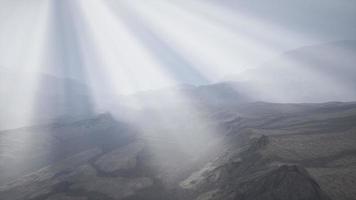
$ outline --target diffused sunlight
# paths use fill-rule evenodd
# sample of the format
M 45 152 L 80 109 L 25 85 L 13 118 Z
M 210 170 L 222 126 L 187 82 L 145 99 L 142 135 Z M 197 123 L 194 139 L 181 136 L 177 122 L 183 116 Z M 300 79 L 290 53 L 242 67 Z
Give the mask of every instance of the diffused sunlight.
M 197 97 L 178 88 L 198 86 L 228 80 L 233 77 L 250 91 L 249 96 L 283 102 L 303 99 L 303 90 L 296 97 L 282 81 L 285 74 L 278 74 L 273 66 L 262 69 L 258 67 L 287 50 L 317 42 L 316 39 L 305 33 L 294 32 L 282 26 L 242 11 L 236 11 L 209 1 L 165 0 L 150 1 L 138 0 L 38 0 L 32 1 L 9 1 L 6 8 L 0 8 L 0 84 L 0 94 L 7 97 L 0 99 L 0 125 L 1 129 L 16 128 L 43 123 L 71 120 L 104 112 L 110 112 L 119 119 L 133 123 L 141 132 L 141 138 L 150 145 L 158 160 L 163 163 L 175 151 L 185 152 L 192 159 L 198 159 L 200 155 L 210 151 L 222 143 L 216 137 L 224 131 L 214 123 L 205 112 Z M 335 94 L 350 93 L 350 98 L 356 96 L 355 91 L 340 79 L 335 79 L 315 69 L 299 67 L 302 61 L 288 57 L 279 65 L 295 79 L 305 78 L 306 85 L 313 84 L 320 87 L 326 87 Z M 22 150 L 18 154 L 20 159 L 31 153 L 30 148 L 34 148 L 36 138 L 20 133 Z M 0 156 L 5 156 L 12 151 L 13 139 L 9 134 L 7 140 L 0 143 Z M 149 91 L 154 91 L 163 96 L 149 94 Z M 166 143 L 166 146 L 156 146 L 157 142 Z M 244 80 L 253 81 L 246 84 Z M 326 95 L 320 91 L 320 96 Z M 255 70 L 262 70 L 258 74 Z

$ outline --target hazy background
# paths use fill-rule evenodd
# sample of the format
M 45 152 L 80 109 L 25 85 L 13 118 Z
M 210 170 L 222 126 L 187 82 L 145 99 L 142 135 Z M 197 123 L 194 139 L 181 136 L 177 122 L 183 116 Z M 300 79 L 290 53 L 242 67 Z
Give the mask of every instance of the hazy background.
M 1 118 L 31 120 L 34 114 L 45 113 L 56 113 L 63 118 L 75 111 L 76 115 L 86 115 L 99 109 L 110 110 L 114 104 L 122 103 L 128 99 L 122 96 L 139 92 L 175 87 L 188 84 L 196 86 L 229 81 L 239 94 L 252 101 L 299 102 L 352 101 L 356 99 L 355 61 L 356 37 L 356 2 L 351 0 L 331 1 L 289 1 L 275 0 L 266 2 L 256 1 L 173 0 L 175 1 L 111 0 L 0 0 L 0 106 L 3 114 Z M 142 100 L 133 104 L 139 105 L 146 101 Z M 174 98 L 187 98 L 180 95 Z M 3 126 L 9 122 L 2 122 Z

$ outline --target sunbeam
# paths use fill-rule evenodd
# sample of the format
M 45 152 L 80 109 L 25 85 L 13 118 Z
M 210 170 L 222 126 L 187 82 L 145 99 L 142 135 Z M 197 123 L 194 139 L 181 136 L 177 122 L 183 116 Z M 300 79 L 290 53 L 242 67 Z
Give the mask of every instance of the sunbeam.
M 32 124 L 33 108 L 35 101 L 40 72 L 45 50 L 45 43 L 43 38 L 46 38 L 47 23 L 49 12 L 48 3 L 43 1 L 37 1 L 33 3 L 27 3 L 13 2 L 9 4 L 13 6 L 12 12 L 9 18 L 2 19 L 1 23 L 2 27 L 0 34 L 0 57 L 2 65 L 0 76 L 1 76 L 0 91 L 2 98 L 0 98 L 1 113 L 0 122 L 2 128 L 12 128 Z
M 193 106 L 191 101 L 183 94 L 179 92 L 171 93 L 170 97 L 166 99 L 160 99 L 160 102 L 152 101 L 143 95 L 139 95 L 128 98 L 123 98 L 122 94 L 130 93 L 134 91 L 151 89 L 157 87 L 172 86 L 181 82 L 184 82 L 185 76 L 191 74 L 193 69 L 189 69 L 190 66 L 177 55 L 176 56 L 170 46 L 164 47 L 163 43 L 156 40 L 151 41 L 148 37 L 148 44 L 141 40 L 141 34 L 136 37 L 133 37 L 127 25 L 120 20 L 134 20 L 126 18 L 131 16 L 126 13 L 116 17 L 108 7 L 100 2 L 96 1 L 86 1 L 82 9 L 90 29 L 96 47 L 100 52 L 100 56 L 102 70 L 107 73 L 108 82 L 110 82 L 112 88 L 117 91 L 116 95 L 117 105 L 124 104 L 130 101 L 127 105 L 134 105 L 134 108 L 139 108 L 144 111 L 148 108 L 152 119 L 157 122 L 161 122 L 162 129 L 168 129 L 165 131 L 156 131 L 157 127 L 152 129 L 152 125 L 147 126 L 147 122 L 141 122 L 137 125 L 141 128 L 142 138 L 163 138 L 174 142 L 180 150 L 190 155 L 194 154 L 197 155 L 197 149 L 203 150 L 207 145 L 208 141 L 212 141 L 215 130 L 207 128 L 209 123 L 198 115 L 199 111 Z M 197 125 L 192 126 L 187 130 L 181 130 L 175 125 L 169 124 L 167 121 L 182 121 L 182 115 L 178 120 L 176 115 L 170 116 L 164 115 L 168 108 L 164 106 L 173 101 L 178 103 L 176 109 L 183 113 L 190 113 L 191 120 Z M 184 65 L 190 71 L 184 72 L 177 72 L 179 65 Z M 158 54 L 149 52 L 157 49 L 158 53 L 163 50 L 167 52 L 167 54 L 160 53 L 162 57 L 157 57 Z M 121 113 L 114 110 L 110 111 L 122 118 Z M 128 21 L 136 27 L 138 22 Z M 158 45 L 156 48 L 144 45 L 154 45 Z M 199 127 L 205 127 L 205 131 L 199 130 Z M 191 138 L 189 143 L 183 138 Z M 200 79 L 195 77 L 193 84 Z M 177 74 L 183 77 L 176 77 Z M 133 27 L 132 31 L 137 30 Z M 170 63 L 177 66 L 169 65 Z
M 124 25 L 119 21 L 103 2 L 93 0 L 82 3 L 83 14 L 86 20 L 94 45 L 102 63 L 99 63 L 107 75 L 109 80 L 113 86 L 116 94 L 127 94 L 142 90 L 152 89 L 166 85 L 172 85 L 169 79 L 158 70 L 158 65 L 154 60 L 138 42 L 128 31 Z
M 175 2 L 174 4 L 162 1 L 149 2 L 133 1 L 129 1 L 133 8 L 138 9 L 138 13 L 143 15 L 147 22 L 160 33 L 161 37 L 173 44 L 176 49 L 187 59 L 191 60 L 200 71 L 212 80 L 217 81 L 232 73 L 238 73 L 253 67 L 276 55 L 276 49 L 291 47 L 302 40 L 301 38 L 290 34 L 285 30 L 277 29 L 266 22 L 259 22 L 251 17 L 247 17 L 242 14 L 238 15 L 228 10 L 224 10 L 201 3 Z M 271 44 L 271 40 L 276 41 L 277 36 L 279 43 Z M 191 12 L 191 10 L 198 10 L 198 12 Z
M 219 0 L 31 0 L 0 0 L 0 200 L 7 200 L 199 200 L 273 200 L 278 199 L 305 200 L 356 199 L 356 163 L 356 67 L 356 1 L 344 0 L 337 1 L 329 0 L 300 1 L 284 0 L 259 1 Z

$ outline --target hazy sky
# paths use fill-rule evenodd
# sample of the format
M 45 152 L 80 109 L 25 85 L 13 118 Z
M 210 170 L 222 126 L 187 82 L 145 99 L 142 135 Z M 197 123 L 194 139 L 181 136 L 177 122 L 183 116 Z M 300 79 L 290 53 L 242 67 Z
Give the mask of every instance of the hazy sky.
M 42 112 L 43 102 L 48 101 L 47 112 L 56 112 L 59 103 L 67 110 L 73 111 L 72 107 L 80 109 L 82 105 L 97 105 L 106 100 L 118 102 L 115 97 L 121 98 L 123 94 L 132 94 L 137 92 L 164 88 L 184 84 L 200 85 L 225 80 L 229 77 L 237 77 L 237 81 L 248 79 L 246 91 L 261 100 L 279 102 L 304 102 L 343 101 L 356 100 L 356 82 L 354 75 L 355 52 L 338 55 L 341 51 L 337 49 L 326 49 L 322 46 L 307 56 L 288 58 L 267 64 L 286 51 L 304 46 L 325 43 L 340 40 L 356 40 L 356 0 L 271 0 L 267 1 L 247 0 L 59 0 L 0 0 L 0 108 L 3 112 L 0 116 L 0 126 L 9 125 L 12 121 L 14 128 L 23 122 L 32 125 L 32 118 Z M 83 83 L 78 86 L 63 77 L 76 79 Z M 352 44 L 355 51 L 355 43 L 347 42 L 342 48 Z M 75 97 L 78 93 L 87 95 L 82 98 Z M 44 76 L 45 72 L 53 76 Z
M 267 21 L 277 24 L 287 28 L 292 31 L 304 33 L 320 39 L 322 41 L 350 39 L 356 39 L 356 26 L 354 25 L 356 21 L 356 1 L 352 0 L 300 0 L 296 1 L 286 0 L 272 0 L 268 1 L 252 0 L 248 1 L 238 0 L 210 0 L 212 1 L 225 6 L 238 12 L 239 10 L 247 12 L 254 16 L 262 18 Z
M 217 81 L 232 74 L 239 73 L 265 62 L 287 50 L 307 45 L 346 39 L 356 39 L 356 0 L 305 0 L 295 1 L 289 0 L 251 1 L 239 0 L 174 0 L 170 1 L 158 0 L 151 1 L 143 0 L 59 0 L 0 0 L 0 67 L 31 74 L 42 72 L 94 82 L 104 78 L 108 85 L 114 85 L 120 93 L 129 93 L 139 90 L 159 88 L 182 83 L 201 84 Z

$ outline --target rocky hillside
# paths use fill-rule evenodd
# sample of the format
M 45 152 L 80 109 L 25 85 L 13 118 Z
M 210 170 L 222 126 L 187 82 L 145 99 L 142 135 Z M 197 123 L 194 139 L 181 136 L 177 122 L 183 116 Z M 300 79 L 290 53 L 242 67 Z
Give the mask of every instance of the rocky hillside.
M 39 134 L 43 131 L 50 134 L 58 144 L 49 141 L 48 148 L 54 145 L 57 152 L 63 152 L 56 159 L 42 165 L 33 167 L 28 174 L 14 181 L 8 181 L 0 187 L 0 199 L 19 200 L 25 199 L 34 200 L 111 200 L 115 199 L 128 200 L 149 200 L 153 199 L 176 200 L 218 200 L 222 199 L 245 200 L 291 199 L 296 200 L 348 200 L 355 199 L 356 163 L 356 103 L 301 104 L 273 104 L 260 102 L 243 104 L 227 108 L 223 107 L 214 107 L 206 108 L 205 115 L 219 127 L 218 137 L 213 137 L 217 141 L 215 145 L 194 154 L 190 154 L 178 147 L 179 142 L 171 138 L 158 138 L 143 132 L 142 127 L 146 130 L 150 129 L 149 133 L 169 131 L 168 127 L 158 127 L 149 121 L 139 129 L 131 128 L 140 126 L 116 121 L 109 115 L 102 115 L 96 118 L 68 123 L 27 129 Z M 187 130 L 183 125 L 192 120 L 184 116 L 178 126 L 178 130 Z M 8 159 L 9 155 L 17 155 L 14 151 L 0 157 L 3 160 Z M 38 152 L 48 152 L 43 149 L 33 153 L 33 158 L 42 155 Z M 44 142 L 33 146 L 43 147 Z M 0 134 L 3 138 L 9 131 Z M 4 149 L 5 143 L 0 146 Z

